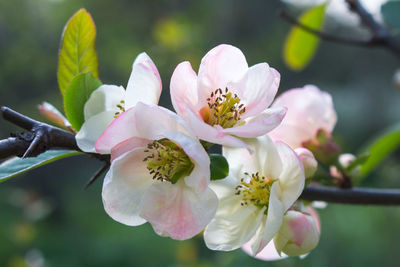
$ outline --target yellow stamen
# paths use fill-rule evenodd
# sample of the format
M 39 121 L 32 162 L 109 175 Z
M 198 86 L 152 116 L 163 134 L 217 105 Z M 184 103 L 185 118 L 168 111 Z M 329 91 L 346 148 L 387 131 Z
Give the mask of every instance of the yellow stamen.
M 183 150 L 182 148 L 177 145 L 173 142 L 167 139 L 155 141 L 148 145 L 146 150 L 150 155 L 143 159 L 147 162 L 147 168 L 152 176 L 153 174 L 153 179 L 163 181 L 169 181 L 172 183 L 176 183 L 180 178 L 188 176 L 194 168 L 194 164 Z
M 243 104 L 240 104 L 240 99 L 235 93 L 234 95 L 226 88 L 224 92 L 220 88 L 211 93 L 210 97 L 207 99 L 208 103 L 207 106 L 203 107 L 200 111 L 201 116 L 206 123 L 212 126 L 219 125 L 224 128 L 230 128 L 235 126 L 241 120 L 241 116 L 246 110 Z
M 114 118 L 117 118 L 121 113 L 125 112 L 125 101 L 123 100 L 121 100 L 119 104 L 116 105 L 116 107 L 120 110 L 116 112 L 115 113 Z
M 249 175 L 248 173 L 244 173 L 247 178 L 242 178 L 240 184 L 236 188 L 236 194 L 242 196 L 241 206 L 252 204 L 258 207 L 264 207 L 264 206 L 268 207 L 271 187 L 274 180 L 269 179 L 262 176 L 260 177 L 259 172 Z

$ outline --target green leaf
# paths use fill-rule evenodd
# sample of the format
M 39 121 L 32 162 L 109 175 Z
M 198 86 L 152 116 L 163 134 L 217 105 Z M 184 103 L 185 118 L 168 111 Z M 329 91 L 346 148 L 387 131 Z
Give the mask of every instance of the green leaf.
M 358 166 L 363 164 L 368 161 L 369 155 L 368 153 L 367 153 L 359 155 L 353 162 L 352 161 L 346 169 L 345 167 L 346 172 L 349 172 L 356 168 Z
M 69 122 L 70 122 L 73 128 L 78 131 L 81 127 L 84 122 L 84 106 L 86 102 L 89 98 L 92 92 L 98 88 L 102 83 L 90 72 L 80 74 L 73 79 L 69 85 L 64 96 L 64 105 L 65 113 Z
M 210 166 L 211 176 L 211 180 L 217 180 L 225 178 L 228 175 L 229 171 L 229 165 L 225 157 L 219 154 L 211 154 L 209 155 L 210 159 Z
M 299 71 L 305 68 L 311 60 L 317 49 L 319 42 L 319 38 L 315 35 L 304 30 L 297 26 L 294 26 L 291 30 L 286 40 L 283 54 L 284 60 L 288 67 L 295 71 Z M 298 20 L 301 24 L 305 25 L 315 30 L 319 30 L 322 28 L 325 15 L 326 3 L 312 8 L 308 10 L 301 15 Z
M 95 47 L 96 28 L 93 20 L 89 13 L 84 9 L 81 9 L 73 15 L 67 23 L 62 34 L 61 44 L 59 53 L 58 72 L 57 74 L 60 91 L 64 95 L 68 86 L 75 76 L 82 73 L 91 71 L 94 76 L 98 78 L 98 59 Z
M 400 29 L 400 1 L 398 0 L 396 1 L 388 1 L 381 6 L 381 13 L 386 24 L 387 24 L 393 27 L 398 28 Z
M 364 152 L 369 153 L 369 156 L 365 163 L 361 164 L 361 175 L 364 176 L 368 175 L 373 170 L 389 155 L 397 148 L 400 147 L 400 124 L 395 126 L 388 129 L 381 134 L 373 141 L 367 147 Z
M 71 150 L 50 150 L 41 154 L 36 157 L 21 159 L 23 158 L 14 157 L 5 161 L 0 164 L 0 183 L 5 181 L 11 178 L 41 166 L 63 158 L 81 154 L 83 153 Z

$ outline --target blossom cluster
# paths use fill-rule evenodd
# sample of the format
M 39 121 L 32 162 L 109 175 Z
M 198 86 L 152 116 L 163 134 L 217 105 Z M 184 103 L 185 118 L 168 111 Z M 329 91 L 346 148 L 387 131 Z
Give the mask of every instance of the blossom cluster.
M 197 74 L 189 62 L 181 62 L 173 72 L 170 83 L 171 100 L 176 113 L 158 105 L 162 87 L 162 81 L 155 65 L 146 53 L 141 53 L 134 62 L 126 90 L 122 86 L 102 85 L 92 93 L 84 108 L 85 122 L 76 136 L 78 146 L 84 151 L 111 155 L 111 166 L 104 180 L 102 194 L 105 211 L 115 220 L 126 225 L 136 226 L 149 222 L 157 234 L 179 240 L 188 239 L 204 231 L 204 239 L 208 249 L 228 251 L 241 248 L 249 254 L 264 260 L 271 260 L 283 257 L 305 255 L 316 247 L 319 240 L 320 226 L 318 216 L 314 209 L 297 200 L 317 169 L 317 162 L 312 152 L 305 147 L 321 148 L 313 141 L 320 132 L 329 136 L 337 120 L 330 95 L 311 85 L 286 91 L 274 101 L 280 82 L 280 73 L 266 63 L 260 63 L 249 67 L 245 57 L 237 47 L 223 44 L 212 49 L 203 57 Z M 206 149 L 212 144 L 222 145 L 222 153 L 229 163 L 229 173 L 225 179 L 210 180 L 210 158 Z

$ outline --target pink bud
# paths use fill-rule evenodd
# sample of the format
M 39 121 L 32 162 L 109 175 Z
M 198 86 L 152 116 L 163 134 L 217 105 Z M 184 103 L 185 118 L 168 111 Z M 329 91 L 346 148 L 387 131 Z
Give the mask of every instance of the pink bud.
M 338 159 L 341 166 L 345 168 L 347 168 L 356 158 L 353 154 L 347 153 L 343 154 L 341 154 Z
M 298 156 L 302 162 L 304 169 L 305 178 L 307 179 L 312 178 L 317 170 L 318 166 L 318 163 L 313 154 L 311 151 L 305 148 L 296 148 L 295 151 Z
M 317 246 L 319 239 L 319 233 L 315 222 L 313 218 L 310 214 L 292 210 L 289 210 L 284 216 L 282 226 L 277 234 L 274 239 L 274 243 L 278 253 L 282 252 L 290 256 L 297 256 L 305 254 L 309 252 Z

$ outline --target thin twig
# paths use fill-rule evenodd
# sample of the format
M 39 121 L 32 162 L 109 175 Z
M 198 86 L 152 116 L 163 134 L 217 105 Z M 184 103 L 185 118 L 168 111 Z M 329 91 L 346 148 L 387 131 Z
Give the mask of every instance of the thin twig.
M 292 17 L 287 13 L 283 10 L 281 10 L 279 14 L 281 18 L 294 25 L 308 32 L 317 36 L 321 39 L 328 41 L 358 46 L 370 46 L 374 45 L 374 41 L 373 43 L 372 40 L 361 40 L 351 39 L 339 36 L 329 34 L 312 28 L 299 22 L 299 21 Z
M 400 205 L 400 189 L 385 189 L 363 188 L 359 188 L 355 187 L 347 189 L 341 189 L 332 187 L 316 186 L 308 186 L 303 192 L 300 198 L 306 200 L 317 200 L 336 203 L 350 204 L 373 205 Z
M 92 175 L 94 176 L 92 176 L 84 187 L 84 191 L 85 190 L 97 180 L 102 174 L 103 173 L 110 167 L 110 165 L 109 163 L 105 163 L 104 166 L 103 166 L 97 171 Z

